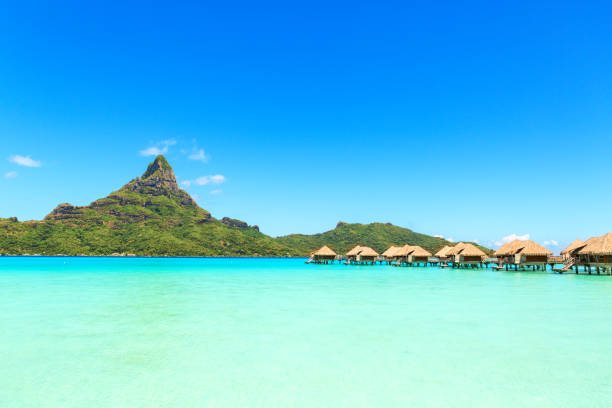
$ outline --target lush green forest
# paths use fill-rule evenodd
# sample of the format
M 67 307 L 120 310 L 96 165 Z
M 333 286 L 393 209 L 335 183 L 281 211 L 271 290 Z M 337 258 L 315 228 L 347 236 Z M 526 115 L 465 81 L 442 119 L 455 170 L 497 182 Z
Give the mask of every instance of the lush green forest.
M 292 235 L 276 238 L 260 233 L 258 226 L 250 226 L 245 222 L 230 218 L 216 219 L 207 211 L 199 207 L 189 194 L 178 187 L 172 168 L 163 156 L 158 156 L 148 167 L 142 177 L 134 179 L 117 191 L 86 206 L 59 205 L 41 221 L 20 222 L 14 218 L 0 219 L 0 254 L 18 255 L 23 254 L 58 255 L 94 255 L 131 254 L 142 256 L 304 256 L 325 244 L 341 253 L 358 244 L 370 246 L 380 252 L 392 245 L 419 245 L 433 252 L 450 242 L 389 224 L 376 223 L 367 225 L 339 223 L 335 229 L 324 233 L 312 235 Z
M 277 238 L 280 243 L 297 250 L 301 253 L 308 253 L 326 244 L 338 253 L 345 253 L 357 244 L 370 246 L 380 254 L 391 245 L 400 246 L 407 244 L 412 245 L 418 245 L 434 253 L 444 246 L 453 244 L 446 240 L 415 232 L 411 230 L 393 225 L 389 223 L 353 224 L 339 222 L 335 229 L 323 233 L 311 235 L 295 234 Z

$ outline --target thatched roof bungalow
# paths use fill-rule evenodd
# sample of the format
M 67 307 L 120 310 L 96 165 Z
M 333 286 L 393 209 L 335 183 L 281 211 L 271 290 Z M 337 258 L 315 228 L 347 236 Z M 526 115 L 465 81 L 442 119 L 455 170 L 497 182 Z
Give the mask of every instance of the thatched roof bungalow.
M 453 266 L 459 267 L 464 266 L 464 267 L 471 266 L 471 267 L 480 266 L 486 257 L 486 253 L 478 248 L 474 245 L 470 243 L 460 243 L 448 252 L 452 254 Z
M 605 272 L 610 273 L 612 270 L 612 233 L 608 233 L 602 236 L 591 238 L 585 242 L 583 247 L 576 252 L 578 256 L 578 262 L 588 268 L 590 273 L 591 267 L 596 267 L 599 273 L 601 267 Z
M 542 268 L 545 269 L 548 262 L 548 257 L 552 255 L 551 251 L 531 240 L 515 240 L 502 246 L 495 252 L 495 256 L 499 259 L 501 264 L 506 265 L 507 270 L 509 265 L 514 265 L 516 270 L 520 267 L 532 267 L 532 269 L 538 269 Z
M 421 247 L 417 246 L 406 245 L 401 248 L 395 252 L 395 256 L 400 259 L 400 263 L 412 265 L 417 265 L 420 263 L 427 264 L 429 257 L 433 255 Z
M 419 246 L 413 246 L 408 258 L 408 262 L 413 265 L 417 265 L 421 263 L 426 267 L 428 262 L 432 254 L 428 251 Z
M 395 257 L 395 253 L 402 248 L 397 246 L 396 246 L 392 246 L 390 247 L 382 253 L 382 257 L 387 261 L 392 261 Z
M 380 255 L 376 251 L 369 247 L 365 246 L 356 246 L 348 252 L 346 254 L 349 263 L 366 263 L 373 264 L 376 262 L 376 258 Z
M 358 257 L 358 261 L 362 263 L 367 263 L 374 264 L 379 255 L 376 251 L 369 247 L 361 247 L 361 249 L 359 252 Z
M 324 263 L 333 262 L 336 258 L 337 254 L 332 249 L 327 246 L 324 246 L 311 254 L 311 258 L 312 262 L 317 263 Z
M 583 248 L 586 244 L 585 242 L 579 239 L 578 239 L 574 241 L 573 241 L 570 245 L 560 252 L 561 255 L 564 260 L 572 257 L 575 256 L 578 251 Z

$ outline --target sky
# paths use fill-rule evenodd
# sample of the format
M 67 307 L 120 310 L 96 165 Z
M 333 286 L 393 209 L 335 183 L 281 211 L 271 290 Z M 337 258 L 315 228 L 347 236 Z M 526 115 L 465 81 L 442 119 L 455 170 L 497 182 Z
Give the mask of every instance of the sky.
M 20 220 L 41 219 L 59 203 L 86 205 L 142 174 L 156 153 L 165 154 L 182 186 L 215 217 L 231 216 L 260 226 L 262 232 L 275 236 L 293 233 L 316 233 L 335 228 L 336 222 L 389 222 L 421 232 L 457 240 L 475 240 L 492 248 L 514 236 L 529 237 L 556 251 L 576 238 L 586 239 L 612 230 L 612 5 L 608 2 L 563 1 L 371 2 L 274 2 L 125 2 L 16 2 L 3 6 L 0 27 L 0 217 L 17 216 Z

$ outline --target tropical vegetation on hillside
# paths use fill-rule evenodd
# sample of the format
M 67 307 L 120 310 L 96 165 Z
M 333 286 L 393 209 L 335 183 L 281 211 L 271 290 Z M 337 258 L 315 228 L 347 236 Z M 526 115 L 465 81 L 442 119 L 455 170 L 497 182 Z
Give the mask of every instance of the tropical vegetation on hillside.
M 145 256 L 295 256 L 299 253 L 276 242 L 273 238 L 259 232 L 257 228 L 246 225 L 239 227 L 229 226 L 211 216 L 209 212 L 199 207 L 189 195 L 178 187 L 172 169 L 163 156 L 159 156 L 150 165 L 141 178 L 134 179 L 119 190 L 86 206 L 79 207 L 61 203 L 42 221 L 19 222 L 15 219 L 0 219 L 0 253 L 12 254 L 109 255 L 115 253 L 128 253 Z

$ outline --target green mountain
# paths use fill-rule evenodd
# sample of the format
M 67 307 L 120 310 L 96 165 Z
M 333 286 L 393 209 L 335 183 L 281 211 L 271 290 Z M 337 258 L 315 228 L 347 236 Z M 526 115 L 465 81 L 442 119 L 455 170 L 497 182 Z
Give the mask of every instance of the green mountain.
M 415 232 L 409 229 L 399 227 L 389 223 L 351 224 L 339 222 L 335 229 L 322 233 L 312 235 L 294 234 L 277 238 L 277 241 L 288 247 L 294 248 L 301 253 L 309 253 L 326 244 L 338 253 L 345 253 L 357 244 L 369 246 L 380 253 L 393 245 L 398 246 L 407 244 L 412 245 L 418 245 L 434 253 L 446 245 L 455 245 L 446 240 Z
M 244 222 L 227 218 L 220 220 L 211 217 L 209 212 L 199 207 L 188 193 L 179 188 L 171 167 L 163 156 L 158 156 L 149 166 L 141 178 L 134 179 L 117 191 L 86 206 L 59 205 L 41 221 L 19 222 L 15 219 L 0 219 L 0 253 L 19 254 L 109 255 L 115 253 L 121 253 L 150 256 L 297 256 L 298 252 L 282 245 L 272 238 L 260 232 L 257 226 L 249 226 Z
M 334 230 L 314 235 L 295 235 L 273 238 L 260 232 L 258 226 L 249 226 L 246 222 L 226 217 L 220 220 L 213 218 L 209 212 L 199 207 L 189 194 L 178 187 L 172 168 L 163 156 L 157 156 L 141 177 L 134 179 L 117 191 L 86 206 L 74 206 L 70 204 L 60 204 L 41 221 L 20 222 L 15 218 L 0 219 L 0 254 L 83 255 L 110 255 L 115 253 L 132 254 L 142 256 L 305 256 L 323 245 L 328 245 L 341 254 L 357 244 L 370 246 L 381 252 L 391 245 L 419 245 L 431 251 L 435 251 L 450 242 L 389 224 L 376 223 L 367 225 L 339 223 Z

